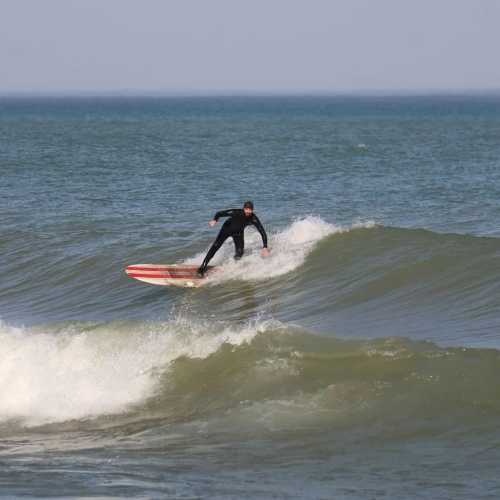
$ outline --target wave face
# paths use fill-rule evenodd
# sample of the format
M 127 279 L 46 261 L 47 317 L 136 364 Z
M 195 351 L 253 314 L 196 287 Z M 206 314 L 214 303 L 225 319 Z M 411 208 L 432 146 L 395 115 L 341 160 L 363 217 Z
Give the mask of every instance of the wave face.
M 376 421 L 379 431 L 396 438 L 403 428 L 417 432 L 426 419 L 438 417 L 434 426 L 442 430 L 441 418 L 488 420 L 500 414 L 498 384 L 486 383 L 500 378 L 500 353 L 490 349 L 441 348 L 429 342 L 417 342 L 399 338 L 358 341 L 321 337 L 275 321 L 258 321 L 236 328 L 218 323 L 197 323 L 179 318 L 160 324 L 114 323 L 97 325 L 73 324 L 40 330 L 23 330 L 2 325 L 0 337 L 4 354 L 0 372 L 0 401 L 0 428 L 5 432 L 15 426 L 29 427 L 66 422 L 78 429 L 86 420 L 92 427 L 109 426 L 110 422 L 102 417 L 114 415 L 113 426 L 133 422 L 151 427 L 150 421 L 200 426 L 207 432 L 246 433 L 306 429 L 358 428 Z
M 343 336 L 370 337 L 402 336 L 421 339 L 429 339 L 442 344 L 498 346 L 497 335 L 500 325 L 497 312 L 500 306 L 500 241 L 496 238 L 436 233 L 432 231 L 386 227 L 367 222 L 343 226 L 331 225 L 318 217 L 305 217 L 271 236 L 272 256 L 262 260 L 258 254 L 258 235 L 253 235 L 249 244 L 255 249 L 244 260 L 232 261 L 232 245 L 228 242 L 214 260 L 223 270 L 209 279 L 207 289 L 194 296 L 190 306 L 201 315 L 208 308 L 235 319 L 264 311 L 281 320 L 295 322 L 321 332 L 335 332 Z M 197 262 L 204 256 L 202 252 L 186 262 Z
M 350 330 L 369 331 L 369 323 L 374 334 L 416 336 L 443 342 L 459 342 L 465 343 L 488 342 L 497 334 L 500 324 L 497 312 L 500 305 L 500 241 L 494 238 L 441 234 L 420 230 L 379 227 L 357 229 L 323 240 L 306 263 L 295 285 L 311 291 L 315 298 L 313 322 L 322 316 L 329 320 L 335 318 L 337 311 L 341 323 L 346 316 L 355 317 L 356 321 Z
M 188 292 L 176 289 L 163 289 L 132 283 L 123 272 L 123 263 L 139 261 L 136 254 L 127 254 L 127 246 L 112 246 L 119 256 L 63 258 L 56 253 L 45 255 L 28 280 L 19 270 L 31 264 L 20 257 L 9 260 L 5 270 L 0 300 L 4 303 L 3 316 L 10 324 L 30 324 L 72 318 L 86 321 L 123 319 L 162 319 L 172 310 L 198 318 L 214 317 L 239 323 L 258 316 L 271 317 L 284 322 L 297 324 L 320 333 L 359 338 L 398 336 L 430 340 L 442 345 L 498 347 L 500 293 L 500 244 L 497 238 L 437 233 L 425 230 L 385 227 L 366 220 L 346 225 L 332 224 L 319 217 L 302 217 L 270 235 L 271 256 L 263 260 L 259 255 L 260 237 L 256 231 L 247 231 L 247 251 L 244 259 L 234 262 L 232 242 L 228 241 L 212 261 L 221 268 L 200 290 Z M 182 261 L 176 253 L 171 258 L 159 257 L 160 248 L 154 250 L 150 262 Z M 197 263 L 204 257 L 205 248 L 182 262 Z M 23 321 L 10 321 L 21 316 Z

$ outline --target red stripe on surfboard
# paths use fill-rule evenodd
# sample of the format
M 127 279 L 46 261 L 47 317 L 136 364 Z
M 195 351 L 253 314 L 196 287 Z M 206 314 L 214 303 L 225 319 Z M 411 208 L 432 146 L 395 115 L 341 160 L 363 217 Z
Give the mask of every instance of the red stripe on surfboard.
M 133 278 L 142 277 L 154 279 L 202 279 L 196 275 L 188 274 L 190 275 L 182 275 L 178 274 L 174 275 L 170 274 L 161 274 L 163 275 L 155 274 L 132 273 L 130 273 L 127 275 Z
M 191 267 L 181 267 L 169 266 L 157 267 L 137 266 L 129 266 L 125 269 L 133 271 L 161 271 L 178 272 L 197 271 L 198 267 L 195 266 Z
M 197 275 L 197 274 L 194 270 L 192 271 L 180 270 L 176 271 L 168 270 L 151 270 L 147 269 L 141 270 L 131 270 L 127 269 L 126 272 L 127 274 L 140 272 L 138 273 L 149 273 L 153 276 L 159 273 L 162 274 L 180 275 L 193 276 Z
M 134 274 L 138 273 L 142 274 L 146 274 L 153 276 L 163 275 L 180 276 L 187 276 L 185 277 L 193 276 L 197 276 L 197 273 L 193 271 L 189 272 L 190 271 L 174 271 L 176 272 L 163 270 L 161 271 L 156 271 L 144 270 L 134 271 L 126 270 L 126 273 L 130 275 L 130 274 Z

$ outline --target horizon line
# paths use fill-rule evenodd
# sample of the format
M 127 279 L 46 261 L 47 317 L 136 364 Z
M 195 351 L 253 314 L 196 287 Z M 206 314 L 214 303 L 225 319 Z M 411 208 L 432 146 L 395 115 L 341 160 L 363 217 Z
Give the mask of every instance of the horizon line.
M 233 89 L 201 90 L 190 89 L 182 90 L 172 90 L 122 89 L 97 90 L 71 89 L 37 90 L 0 90 L 0 97 L 130 97 L 338 97 L 388 97 L 449 96 L 471 96 L 500 95 L 500 87 L 496 88 L 466 88 L 390 89 L 369 89 L 363 90 L 357 89 L 321 90 L 304 89 L 290 90 L 278 89 L 256 90 Z

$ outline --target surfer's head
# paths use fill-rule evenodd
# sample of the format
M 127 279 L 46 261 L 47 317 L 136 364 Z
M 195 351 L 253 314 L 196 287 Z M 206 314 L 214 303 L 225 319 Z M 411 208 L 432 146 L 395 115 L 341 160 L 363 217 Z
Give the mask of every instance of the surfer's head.
M 246 201 L 243 206 L 243 210 L 244 210 L 246 216 L 251 216 L 253 213 L 254 206 L 252 201 Z

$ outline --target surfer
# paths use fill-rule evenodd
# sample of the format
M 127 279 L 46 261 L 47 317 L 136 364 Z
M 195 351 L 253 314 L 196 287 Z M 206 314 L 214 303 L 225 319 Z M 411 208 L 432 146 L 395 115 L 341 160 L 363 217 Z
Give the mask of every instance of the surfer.
M 220 217 L 229 217 L 223 225 L 215 241 L 210 248 L 202 264 L 198 270 L 198 275 L 203 276 L 207 269 L 209 262 L 228 237 L 232 237 L 235 245 L 235 253 L 234 258 L 238 260 L 243 256 L 244 250 L 244 228 L 249 225 L 254 225 L 261 235 L 263 243 L 263 247 L 260 254 L 264 257 L 269 256 L 269 251 L 267 247 L 267 235 L 260 221 L 253 210 L 254 208 L 252 201 L 246 201 L 243 206 L 243 209 L 233 209 L 218 211 L 209 223 L 212 228 L 215 225 Z

